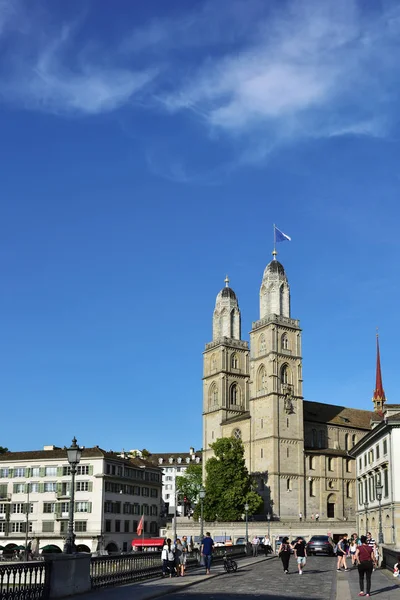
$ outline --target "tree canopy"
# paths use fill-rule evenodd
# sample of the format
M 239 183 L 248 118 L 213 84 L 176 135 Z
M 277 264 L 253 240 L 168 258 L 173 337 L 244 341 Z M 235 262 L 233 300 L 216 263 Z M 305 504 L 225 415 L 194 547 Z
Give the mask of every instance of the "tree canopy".
M 186 497 L 190 504 L 194 504 L 198 501 L 198 497 L 199 491 L 202 485 L 202 465 L 198 464 L 189 464 L 183 476 L 178 476 L 176 479 L 176 485 L 178 493 Z
M 236 521 L 241 519 L 245 511 L 243 506 L 247 503 L 249 507 L 248 514 L 254 514 L 262 508 L 263 500 L 259 494 L 252 489 L 252 480 L 245 464 L 243 442 L 239 439 L 231 438 L 221 438 L 210 445 L 215 455 L 206 462 L 206 483 L 205 487 L 206 493 L 204 503 L 204 518 L 208 521 Z
M 4 454 L 10 451 L 9 450 L 7 447 L 4 447 L 0 446 L 0 454 Z

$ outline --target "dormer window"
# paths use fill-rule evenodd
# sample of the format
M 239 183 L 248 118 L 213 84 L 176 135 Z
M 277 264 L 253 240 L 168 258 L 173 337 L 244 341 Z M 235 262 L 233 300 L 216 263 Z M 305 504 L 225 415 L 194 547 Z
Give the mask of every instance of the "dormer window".
M 187 457 L 186 459 L 186 463 L 189 463 L 190 461 L 190 457 Z
M 196 457 L 195 459 L 196 463 L 199 463 L 200 461 L 200 457 Z
M 182 461 L 182 458 L 180 457 L 178 457 L 177 461 L 180 465 Z
M 171 456 L 169 459 L 169 463 L 171 464 L 175 461 L 174 460 Z
M 159 464 L 162 464 L 163 462 L 163 458 L 159 458 L 158 460 Z

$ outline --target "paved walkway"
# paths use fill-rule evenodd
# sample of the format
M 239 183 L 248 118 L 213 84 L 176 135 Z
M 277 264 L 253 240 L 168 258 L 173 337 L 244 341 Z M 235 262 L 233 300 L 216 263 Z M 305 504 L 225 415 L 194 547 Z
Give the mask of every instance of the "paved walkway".
M 385 569 L 378 569 L 372 573 L 371 596 L 379 600 L 400 600 L 400 587 L 398 578 L 394 578 L 391 572 Z M 360 590 L 359 583 L 358 570 L 355 567 L 348 572 L 343 572 L 337 573 L 337 600 L 357 598 Z

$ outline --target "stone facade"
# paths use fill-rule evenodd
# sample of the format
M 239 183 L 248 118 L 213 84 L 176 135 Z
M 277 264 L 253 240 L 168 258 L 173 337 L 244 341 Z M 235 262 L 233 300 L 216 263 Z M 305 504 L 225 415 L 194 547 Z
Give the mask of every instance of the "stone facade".
M 217 296 L 213 320 L 213 340 L 206 345 L 204 356 L 203 389 L 203 466 L 212 454 L 210 445 L 220 437 L 237 436 L 243 440 L 247 467 L 258 478 L 260 494 L 264 497 L 264 511 L 284 519 L 297 519 L 300 512 L 306 517 L 318 513 L 321 518 L 352 520 L 355 516 L 355 474 L 354 461 L 348 452 L 370 429 L 371 412 L 303 400 L 302 347 L 300 322 L 291 317 L 289 284 L 284 268 L 274 257 L 264 271 L 260 289 L 260 319 L 252 323 L 249 343 L 241 338 L 239 301 L 226 278 L 224 287 Z

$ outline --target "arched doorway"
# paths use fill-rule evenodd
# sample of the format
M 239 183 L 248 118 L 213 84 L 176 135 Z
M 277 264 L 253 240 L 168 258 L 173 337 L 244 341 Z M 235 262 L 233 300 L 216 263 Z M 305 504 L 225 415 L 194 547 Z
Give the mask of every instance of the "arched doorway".
M 77 552 L 84 553 L 91 553 L 91 551 L 87 545 L 83 544 L 79 544 L 78 546 L 77 544 Z
M 327 501 L 327 518 L 335 518 L 336 495 L 332 493 L 328 496 Z
M 62 549 L 58 546 L 53 544 L 49 544 L 40 549 L 41 550 L 43 554 L 50 553 L 48 554 L 55 553 L 62 553 Z
M 108 543 L 105 549 L 108 553 L 109 554 L 116 554 L 119 552 L 118 548 L 116 544 L 112 542 Z

